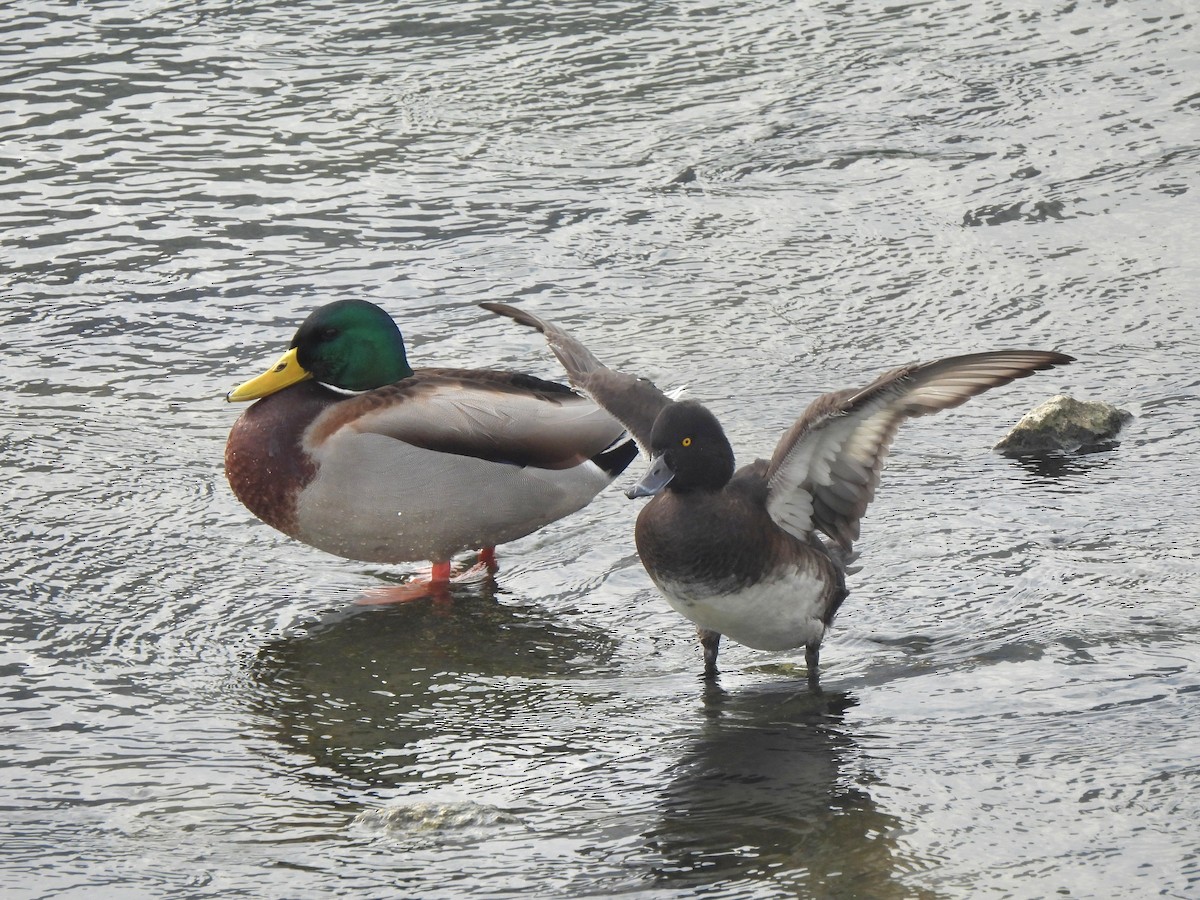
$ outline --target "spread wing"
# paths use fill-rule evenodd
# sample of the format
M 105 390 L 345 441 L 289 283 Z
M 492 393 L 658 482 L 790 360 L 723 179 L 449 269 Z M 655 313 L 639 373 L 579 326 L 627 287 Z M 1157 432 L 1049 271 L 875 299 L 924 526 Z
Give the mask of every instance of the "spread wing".
M 927 415 L 962 404 L 971 397 L 1039 371 L 1073 361 L 1073 357 L 1049 351 L 997 351 L 945 358 L 928 363 L 904 366 L 885 373 L 863 389 L 833 392 L 817 398 L 778 443 L 768 468 L 768 512 L 781 528 L 802 539 L 818 529 L 848 551 L 859 536 L 859 522 L 873 497 L 891 442 L 902 423 L 908 418 Z
M 609 369 L 578 341 L 557 326 L 521 309 L 507 304 L 487 302 L 479 305 L 485 309 L 543 333 L 551 350 L 563 365 L 573 386 L 587 395 L 623 425 L 634 438 L 644 454 L 649 455 L 649 443 L 654 422 L 662 408 L 672 401 L 650 381 Z

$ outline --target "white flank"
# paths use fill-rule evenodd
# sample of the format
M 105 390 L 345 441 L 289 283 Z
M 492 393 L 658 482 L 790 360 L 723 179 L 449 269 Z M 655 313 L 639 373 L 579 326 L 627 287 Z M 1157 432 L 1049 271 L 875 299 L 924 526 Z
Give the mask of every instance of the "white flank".
M 338 466 L 322 466 L 319 476 L 302 493 L 299 501 L 300 539 L 320 549 L 346 557 L 384 563 L 448 559 L 459 551 L 513 541 L 583 507 L 610 482 L 610 477 L 591 461 L 567 469 L 551 470 L 489 462 L 472 457 L 428 451 L 384 436 L 342 429 L 314 454 L 319 462 L 328 454 L 336 453 Z M 363 493 L 364 483 L 373 488 Z
M 810 571 L 796 570 L 791 573 L 738 590 L 725 592 L 677 582 L 658 582 L 659 586 L 672 608 L 702 628 L 718 632 L 730 639 L 753 649 L 774 651 L 789 649 L 820 641 L 824 633 L 822 601 L 827 589 L 826 583 Z

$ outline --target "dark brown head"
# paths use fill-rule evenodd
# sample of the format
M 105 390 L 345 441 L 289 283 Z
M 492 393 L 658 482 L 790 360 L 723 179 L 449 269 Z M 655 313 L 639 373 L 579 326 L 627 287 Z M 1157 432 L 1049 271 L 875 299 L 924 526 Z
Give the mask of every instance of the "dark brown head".
M 728 483 L 734 472 L 734 453 L 720 424 L 712 413 L 696 401 L 681 401 L 666 406 L 657 417 L 651 435 L 651 466 L 645 476 L 632 488 L 626 492 L 631 499 L 656 494 L 665 488 L 673 491 L 720 490 Z

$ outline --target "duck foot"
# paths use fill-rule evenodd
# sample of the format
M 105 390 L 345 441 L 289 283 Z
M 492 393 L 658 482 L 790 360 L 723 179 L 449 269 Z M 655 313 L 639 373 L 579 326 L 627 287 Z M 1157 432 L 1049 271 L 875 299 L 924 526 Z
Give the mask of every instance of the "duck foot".
M 452 574 L 450 562 L 434 563 L 428 577 L 419 576 L 401 585 L 372 588 L 368 589 L 355 601 L 355 605 L 386 605 L 409 602 L 428 598 L 437 601 L 446 601 L 450 599 L 450 589 L 452 585 L 477 583 L 485 581 L 493 575 L 497 569 L 494 547 L 486 547 L 480 552 L 477 564 L 456 574 Z
M 478 565 L 487 567 L 488 571 L 493 573 L 498 570 L 498 565 L 496 557 L 496 549 L 494 545 L 492 546 L 486 546 L 481 549 L 478 555 Z
M 468 568 L 449 577 L 446 584 L 466 584 L 484 582 L 492 578 L 499 568 L 496 559 L 495 546 L 488 546 L 480 550 L 476 563 Z
M 489 546 L 480 549 L 476 564 L 456 575 L 450 580 L 455 583 L 466 583 L 484 581 L 494 575 L 498 570 L 495 547 Z
M 365 589 L 361 596 L 354 601 L 356 605 L 385 605 L 402 603 L 429 598 L 437 600 L 449 599 L 449 587 L 452 580 L 450 562 L 433 562 L 429 577 L 419 576 L 401 585 Z

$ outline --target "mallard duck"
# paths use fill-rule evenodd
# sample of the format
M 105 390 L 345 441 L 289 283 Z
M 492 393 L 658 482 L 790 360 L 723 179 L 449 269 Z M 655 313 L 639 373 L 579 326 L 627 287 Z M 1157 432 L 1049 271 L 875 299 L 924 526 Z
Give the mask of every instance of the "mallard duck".
M 717 418 L 697 401 L 672 401 L 648 381 L 612 371 L 565 331 L 521 309 L 489 302 L 482 307 L 542 332 L 574 384 L 622 422 L 651 459 L 649 470 L 628 493 L 630 498 L 651 497 L 636 519 L 635 542 L 644 567 L 671 607 L 697 625 L 708 679 L 715 677 L 722 634 L 753 649 L 777 651 L 805 646 L 808 682 L 819 691 L 819 650 L 825 634 L 847 594 L 846 571 L 866 508 L 874 495 L 891 441 L 904 420 L 956 406 L 979 393 L 1074 359 L 1058 352 L 1022 350 L 977 353 L 891 369 L 863 388 L 833 392 L 817 398 L 779 441 L 772 457 L 736 469 L 733 450 Z
M 363 300 L 343 300 L 318 308 L 299 327 L 287 352 L 266 372 L 229 392 L 228 401 L 258 400 L 233 425 L 225 451 L 226 474 L 235 495 L 259 519 L 295 539 L 341 557 L 379 563 L 432 561 L 431 583 L 442 586 L 450 577 L 450 559 L 461 550 L 481 550 L 481 562 L 494 563 L 494 545 L 518 539 L 584 506 L 631 462 L 637 450 L 614 418 L 566 386 L 515 372 L 469 369 L 411 369 L 401 331 L 382 308 Z

